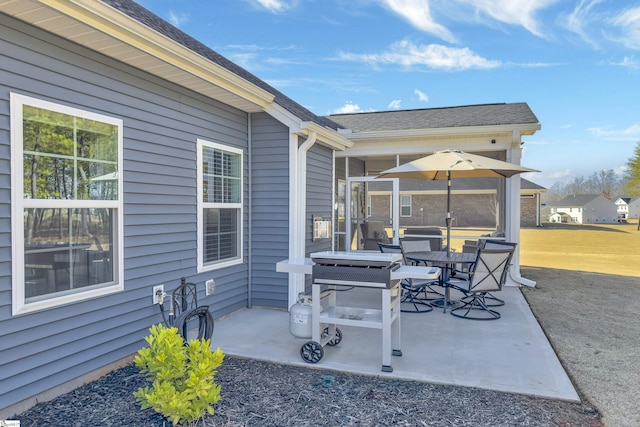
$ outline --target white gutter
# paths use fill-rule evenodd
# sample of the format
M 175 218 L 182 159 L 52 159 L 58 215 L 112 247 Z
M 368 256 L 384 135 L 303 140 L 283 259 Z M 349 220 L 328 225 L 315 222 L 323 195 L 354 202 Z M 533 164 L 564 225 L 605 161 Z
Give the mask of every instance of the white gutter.
M 247 125 L 248 143 L 247 154 L 249 166 L 248 169 L 248 221 L 247 238 L 248 246 L 247 250 L 248 256 L 248 275 L 247 280 L 248 286 L 247 290 L 248 296 L 247 307 L 252 308 L 252 301 L 253 283 L 252 285 L 253 269 L 252 257 L 253 255 L 252 247 L 253 213 L 253 172 L 252 174 L 253 167 L 251 166 L 253 162 L 252 155 L 253 154 L 252 149 L 253 142 L 252 135 L 252 113 L 247 113 Z
M 306 121 L 301 123 L 301 128 L 310 134 L 315 133 L 318 138 L 319 136 L 322 142 L 335 150 L 339 150 L 342 151 L 353 146 L 354 142 L 344 137 L 340 132 L 336 132 L 335 130 L 327 128 L 314 122 Z
M 317 140 L 317 132 L 311 132 L 305 142 L 298 147 L 298 173 L 296 177 L 298 182 L 297 189 L 296 205 L 298 222 L 297 229 L 298 233 L 296 233 L 298 244 L 298 252 L 297 250 L 294 256 L 305 257 L 306 245 L 305 246 L 306 226 L 306 189 L 307 167 L 307 153 Z
M 290 152 L 290 158 L 293 163 L 290 168 L 291 174 L 291 182 L 289 199 L 290 201 L 289 205 L 291 210 L 290 220 L 289 259 L 301 259 L 305 258 L 306 252 L 306 189 L 307 167 L 307 154 L 309 150 L 317 141 L 317 132 L 310 132 L 308 137 L 305 142 L 298 146 L 296 151 L 293 147 Z M 289 273 L 288 300 L 288 308 L 296 303 L 298 293 L 305 291 L 305 275 Z M 297 135 L 292 135 L 292 144 L 297 143 L 298 139 Z

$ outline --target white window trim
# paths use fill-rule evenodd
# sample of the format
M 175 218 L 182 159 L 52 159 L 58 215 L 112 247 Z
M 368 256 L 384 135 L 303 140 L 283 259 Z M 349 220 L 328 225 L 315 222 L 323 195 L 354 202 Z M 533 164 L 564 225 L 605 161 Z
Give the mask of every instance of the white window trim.
M 244 150 L 201 139 L 197 139 L 197 269 L 199 273 L 215 270 L 235 265 L 242 264 L 243 260 L 244 223 L 243 194 L 241 194 L 240 203 L 203 203 L 203 197 L 202 174 L 203 147 L 208 147 L 241 155 L 240 156 L 240 166 L 243 172 L 244 167 Z M 239 250 L 238 257 L 213 264 L 204 265 L 203 246 L 203 239 L 204 235 L 203 224 L 204 219 L 203 212 L 205 205 L 210 208 L 234 208 L 239 209 L 239 220 L 238 246 Z M 242 193 L 244 188 L 244 173 L 242 172 L 240 179 L 240 187 Z
M 124 238 L 123 223 L 123 182 L 122 177 L 123 153 L 123 120 L 18 94 L 10 93 L 11 135 L 12 229 L 12 315 L 19 315 L 47 309 L 74 302 L 82 301 L 124 290 L 124 267 L 123 244 Z M 72 294 L 48 298 L 29 303 L 25 302 L 24 251 L 24 225 L 23 214 L 25 206 L 25 200 L 22 193 L 23 185 L 23 108 L 24 104 L 36 107 L 112 124 L 118 127 L 118 200 L 113 201 L 77 200 L 28 200 L 29 207 L 45 207 L 59 208 L 92 207 L 111 208 L 117 210 L 113 247 L 113 257 L 116 264 L 114 282 L 113 284 Z
M 412 195 L 410 194 L 402 194 L 404 195 L 400 195 L 400 216 L 403 217 L 411 217 L 412 215 Z M 403 197 L 409 197 L 409 205 L 404 205 L 403 206 L 402 201 Z M 408 206 L 409 210 L 409 214 L 407 215 L 403 215 L 402 213 L 403 207 L 407 207 Z

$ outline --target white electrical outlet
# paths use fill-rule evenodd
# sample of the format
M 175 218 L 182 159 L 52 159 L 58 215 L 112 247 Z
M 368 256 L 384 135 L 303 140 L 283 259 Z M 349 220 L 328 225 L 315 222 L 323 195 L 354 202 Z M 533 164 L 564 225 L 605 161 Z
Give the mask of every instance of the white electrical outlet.
M 153 300 L 153 304 L 158 304 L 162 303 L 164 295 L 164 285 L 162 284 L 153 287 L 153 291 L 152 296 Z
M 215 281 L 212 279 L 205 281 L 206 289 L 206 296 L 208 296 L 212 295 L 215 291 Z

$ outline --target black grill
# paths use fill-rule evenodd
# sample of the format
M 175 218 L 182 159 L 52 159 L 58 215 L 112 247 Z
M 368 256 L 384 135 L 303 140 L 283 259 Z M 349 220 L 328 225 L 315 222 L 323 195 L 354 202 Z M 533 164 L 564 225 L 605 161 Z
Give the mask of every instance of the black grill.
M 317 284 L 356 286 L 383 288 L 389 288 L 396 284 L 398 280 L 391 280 L 391 272 L 400 268 L 399 256 L 395 254 L 386 254 L 376 253 L 372 254 L 348 252 L 344 253 L 324 253 L 311 255 L 314 264 L 312 268 L 313 282 Z

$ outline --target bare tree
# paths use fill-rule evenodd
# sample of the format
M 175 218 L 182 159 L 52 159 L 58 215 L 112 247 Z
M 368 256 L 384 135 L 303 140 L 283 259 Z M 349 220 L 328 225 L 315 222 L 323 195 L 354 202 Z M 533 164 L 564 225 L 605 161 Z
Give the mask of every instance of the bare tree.
M 584 177 L 580 176 L 579 177 L 575 177 L 568 183 L 567 187 L 568 193 L 564 196 L 573 194 L 575 195 L 580 194 L 584 194 L 588 192 L 588 184 Z
M 602 170 L 595 173 L 591 176 L 590 180 L 594 188 L 596 194 L 600 194 L 611 201 L 616 195 L 615 192 L 619 184 L 619 180 L 614 171 L 612 170 Z

